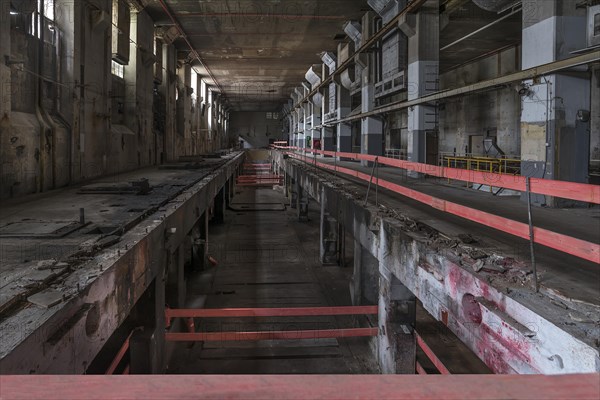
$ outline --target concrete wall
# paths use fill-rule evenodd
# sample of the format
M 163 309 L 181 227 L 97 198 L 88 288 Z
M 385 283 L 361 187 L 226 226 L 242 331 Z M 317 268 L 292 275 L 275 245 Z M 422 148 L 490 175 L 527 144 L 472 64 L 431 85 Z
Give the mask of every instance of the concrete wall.
M 236 138 L 243 138 L 246 148 L 259 148 L 268 146 L 270 140 L 282 140 L 282 122 L 278 119 L 267 119 L 267 112 L 234 112 L 231 116 L 231 125 L 230 136 Z
M 91 3 L 56 0 L 55 41 L 47 30 L 45 39 L 29 33 L 27 24 L 19 25 L 10 13 L 9 2 L 3 1 L 0 10 L 0 57 L 11 59 L 10 65 L 0 64 L 0 139 L 1 175 L 0 198 L 7 198 L 45 191 L 99 177 L 166 162 L 177 161 L 180 155 L 194 155 L 214 151 L 232 145 L 226 136 L 226 114 L 216 103 L 205 109 L 220 111 L 222 123 L 216 123 L 217 113 L 208 111 L 202 116 L 201 107 L 191 101 L 191 66 L 178 61 L 174 44 L 163 44 L 163 83 L 156 84 L 154 74 L 154 51 L 155 31 L 154 22 L 145 11 L 131 10 L 130 36 L 131 40 L 129 63 L 125 67 L 124 80 L 116 79 L 111 72 L 112 46 L 112 0 L 97 0 Z M 31 7 L 22 6 L 23 15 L 36 4 L 31 0 Z M 164 116 L 161 124 L 156 123 L 156 115 Z M 210 117 L 215 120 L 208 131 Z M 179 101 L 174 100 L 179 86 Z M 182 122 L 180 130 L 176 120 Z
M 470 136 L 485 135 L 489 134 L 497 137 L 498 146 L 502 149 L 507 156 L 520 156 L 520 110 L 521 100 L 516 90 L 508 86 L 507 88 L 446 100 L 439 110 L 440 123 L 439 130 L 439 152 L 456 152 L 460 154 L 465 153 L 465 148 L 470 146 Z M 514 47 L 447 72 L 440 76 L 440 89 L 444 89 L 463 86 L 480 81 L 490 79 L 520 70 L 519 55 L 520 51 L 518 47 Z M 469 152 L 481 154 L 482 149 L 476 145 L 469 147 Z M 472 144 L 478 143 L 479 139 L 475 137 L 471 140 Z

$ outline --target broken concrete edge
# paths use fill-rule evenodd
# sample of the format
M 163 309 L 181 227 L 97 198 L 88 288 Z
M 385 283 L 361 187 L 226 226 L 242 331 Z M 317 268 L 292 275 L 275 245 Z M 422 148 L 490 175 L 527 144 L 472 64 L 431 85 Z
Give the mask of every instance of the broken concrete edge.
M 312 198 L 324 200 L 320 196 L 327 196 L 328 212 L 333 215 L 350 231 L 361 244 L 418 297 L 427 311 L 439 321 L 446 321 L 446 325 L 495 373 L 532 373 L 557 374 L 600 371 L 600 359 L 597 343 L 580 328 L 568 324 L 568 315 L 546 312 L 543 316 L 537 313 L 544 311 L 544 299 L 534 294 L 521 293 L 518 299 L 512 298 L 506 294 L 506 287 L 494 287 L 485 280 L 486 274 L 478 274 L 462 266 L 459 257 L 451 251 L 441 252 L 437 249 L 431 249 L 425 236 L 412 232 L 407 232 L 399 220 L 377 215 L 378 211 L 373 207 L 364 207 L 362 198 L 358 198 L 350 192 L 348 185 L 337 185 L 317 174 L 315 168 L 308 168 L 305 164 L 289 159 L 284 159 L 279 152 L 273 152 L 277 165 L 289 175 L 296 178 Z M 463 305 L 464 296 L 484 299 L 491 303 L 482 302 L 477 304 L 480 316 L 473 318 Z M 380 325 L 385 319 L 385 313 L 380 318 Z M 372 230 L 375 225 L 380 226 L 376 232 Z M 324 171 L 319 174 L 331 175 Z
M 4 373 L 42 373 L 46 374 L 59 373 L 83 374 L 108 339 L 127 317 L 136 302 L 165 267 L 167 251 L 181 244 L 195 223 L 210 206 L 212 200 L 232 176 L 245 157 L 243 152 L 232 157 L 230 161 L 201 180 L 124 234 L 119 243 L 102 251 L 76 269 L 63 283 L 63 296 L 70 299 L 51 308 L 27 307 L 0 323 L 0 370 Z M 177 230 L 168 235 L 167 230 L 176 226 Z M 92 280 L 87 277 L 97 274 Z

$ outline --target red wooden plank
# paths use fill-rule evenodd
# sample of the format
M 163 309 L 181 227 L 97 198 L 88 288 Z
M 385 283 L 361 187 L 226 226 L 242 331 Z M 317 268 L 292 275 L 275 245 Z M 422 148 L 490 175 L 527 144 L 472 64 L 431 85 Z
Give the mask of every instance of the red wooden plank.
M 529 228 L 527 224 L 454 203 L 425 194 L 382 179 L 372 179 L 375 184 L 440 210 L 525 239 L 529 239 Z M 551 231 L 541 228 L 534 228 L 534 242 L 595 263 L 600 263 L 600 245 Z M 317 162 L 309 157 L 291 155 L 295 158 L 318 166 L 322 168 L 332 170 L 367 181 L 371 180 L 371 176 L 352 169 Z
M 240 308 L 218 309 L 167 309 L 166 312 L 167 317 L 174 318 L 182 317 L 203 318 L 226 317 L 276 317 L 299 316 L 323 316 L 346 315 L 374 315 L 378 314 L 378 306 L 351 306 L 329 307 L 306 307 L 284 308 Z
M 8 400 L 42 399 L 55 400 L 79 400 L 83 398 L 91 400 L 132 399 L 156 400 L 227 399 L 237 400 L 244 399 L 312 400 L 337 399 L 398 399 L 429 400 L 433 399 L 464 400 L 498 400 L 502 399 L 529 400 L 545 399 L 550 400 L 587 400 L 600 398 L 600 374 L 578 374 L 574 375 L 343 375 L 238 375 L 234 377 L 225 375 L 158 375 L 100 376 L 89 375 L 73 376 L 32 375 L 0 376 L 1 398 Z
M 416 341 L 417 339 L 417 344 L 423 351 L 434 365 L 439 372 L 443 375 L 449 375 L 450 373 L 449 371 L 439 359 L 431 349 L 423 340 L 419 334 L 415 330 Z M 421 367 L 418 364 L 417 367 Z
M 250 341 L 273 340 L 297 340 L 330 338 L 353 337 L 366 337 L 377 336 L 378 332 L 378 328 L 348 328 L 344 329 L 312 330 L 282 331 L 239 332 L 220 332 L 198 333 L 166 333 L 165 336 L 166 341 L 177 342 L 204 341 Z

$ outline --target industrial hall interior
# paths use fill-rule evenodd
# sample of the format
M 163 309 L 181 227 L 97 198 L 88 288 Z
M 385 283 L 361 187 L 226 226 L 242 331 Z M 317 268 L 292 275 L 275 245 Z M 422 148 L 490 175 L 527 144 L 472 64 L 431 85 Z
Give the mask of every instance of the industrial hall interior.
M 462 399 L 600 399 L 600 0 L 0 0 L 0 399 Z

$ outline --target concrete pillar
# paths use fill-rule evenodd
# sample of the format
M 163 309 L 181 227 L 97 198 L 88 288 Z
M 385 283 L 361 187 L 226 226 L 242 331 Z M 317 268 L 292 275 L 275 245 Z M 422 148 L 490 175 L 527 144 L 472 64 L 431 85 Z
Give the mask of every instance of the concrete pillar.
M 420 7 L 416 15 L 399 26 L 408 37 L 408 100 L 416 99 L 438 90 L 439 84 L 439 0 L 429 0 Z M 413 162 L 426 163 L 427 159 L 427 133 L 436 131 L 438 127 L 437 107 L 428 105 L 417 105 L 408 109 L 408 159 Z
M 339 233 L 337 220 L 334 218 L 327 212 L 326 207 L 325 196 L 321 195 L 321 202 L 320 227 L 320 260 L 323 265 L 338 265 L 338 249 Z
M 351 296 L 353 305 L 378 304 L 379 292 L 379 261 L 363 248 L 359 241 L 355 239 L 354 250 L 354 271 L 351 283 Z
M 298 221 L 308 221 L 308 215 L 309 197 L 307 193 L 301 186 L 298 179 L 296 182 L 296 206 L 298 214 Z
M 130 374 L 164 374 L 166 367 L 166 354 L 165 331 L 166 324 L 165 317 L 165 305 L 166 301 L 165 292 L 165 277 L 166 269 L 163 264 L 153 284 L 147 289 L 153 291 L 152 297 L 154 309 L 147 311 L 154 316 L 147 319 L 147 323 L 142 329 L 133 333 L 130 342 Z
M 221 188 L 221 189 L 217 194 L 214 200 L 214 210 L 213 221 L 216 223 L 224 223 L 225 197 L 225 188 Z
M 293 209 L 297 209 L 298 195 L 297 187 L 295 179 L 291 178 L 288 181 L 289 186 L 290 198 L 290 207 Z
M 326 151 L 334 151 L 336 150 L 336 146 L 334 144 L 334 128 L 332 127 L 322 127 L 322 133 L 321 131 L 322 141 L 322 149 Z
M 11 54 L 10 19 L 10 1 L 0 1 L 0 55 L 2 62 L 0 62 L 0 135 L 9 135 L 10 118 L 11 110 L 11 95 L 12 91 L 11 80 L 11 70 L 9 65 L 4 61 L 10 58 Z
M 230 179 L 226 181 L 226 182 L 223 189 L 224 191 L 225 208 L 227 208 L 230 206 L 232 195 L 232 190 L 231 179 Z
M 361 119 L 361 154 L 375 155 L 379 156 L 383 155 L 383 123 L 381 119 L 376 117 L 369 117 Z M 374 55 L 367 56 L 368 64 L 362 71 L 362 112 L 369 112 L 373 110 L 375 106 L 375 101 L 374 97 L 375 91 L 375 76 L 376 71 Z M 361 161 L 361 164 L 368 165 L 368 161 Z
M 337 126 L 337 151 L 351 153 L 352 151 L 352 131 L 350 123 L 339 123 Z M 346 118 L 351 111 L 351 98 L 349 90 L 340 84 L 337 84 L 337 102 L 338 118 Z
M 521 141 L 522 175 L 541 178 L 563 180 L 578 182 L 587 182 L 588 177 L 590 132 L 590 79 L 588 74 L 577 74 L 554 74 L 535 80 L 524 81 L 521 86 L 522 103 L 521 126 Z M 577 8 L 577 2 L 554 0 L 542 1 L 524 0 L 523 5 L 522 60 L 522 68 L 526 69 L 570 57 L 572 52 L 586 47 L 586 8 Z M 531 196 L 536 204 L 546 204 L 550 206 L 565 206 L 573 202 L 537 195 Z
M 414 332 L 416 321 L 416 297 L 393 275 L 381 265 L 380 278 L 379 303 L 379 331 L 377 347 L 378 351 L 378 361 L 382 373 L 391 374 L 414 374 L 416 363 L 416 340 Z
M 169 260 L 166 273 L 166 304 L 173 308 L 180 308 L 184 306 L 186 289 L 184 273 L 184 246 L 182 245 L 169 254 Z
M 206 259 L 208 252 L 208 219 L 209 221 L 208 211 L 205 211 L 202 215 L 192 231 L 192 266 L 194 270 L 201 271 L 205 269 L 206 265 Z

